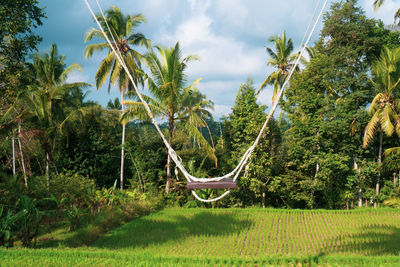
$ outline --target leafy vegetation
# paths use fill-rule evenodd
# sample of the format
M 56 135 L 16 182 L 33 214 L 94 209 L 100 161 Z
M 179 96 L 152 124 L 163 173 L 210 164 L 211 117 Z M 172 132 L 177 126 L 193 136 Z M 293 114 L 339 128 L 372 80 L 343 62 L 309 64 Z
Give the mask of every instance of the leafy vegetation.
M 282 112 L 277 120 L 272 118 L 258 145 L 238 178 L 238 188 L 219 202 L 203 204 L 195 201 L 185 187 L 186 181 L 174 164 L 168 151 L 151 121 L 157 119 L 169 145 L 173 147 L 190 173 L 198 177 L 222 176 L 235 168 L 244 153 L 256 138 L 265 120 L 268 107 L 257 103 L 256 84 L 250 78 L 239 87 L 231 113 L 221 119 L 212 118 L 213 102 L 197 88 L 201 79 L 188 79 L 188 68 L 196 55 L 184 56 L 178 39 L 173 47 L 155 45 L 135 29 L 145 21 L 143 14 L 127 15 L 117 7 L 110 7 L 99 20 L 112 44 L 106 43 L 101 31 L 92 28 L 85 35 L 85 56 L 90 57 L 98 52 L 107 51 L 98 68 L 94 82 L 97 88 L 117 86 L 122 95 L 104 107 L 86 99 L 88 83 L 68 81 L 68 76 L 82 67 L 78 64 L 67 65 L 66 56 L 59 53 L 55 43 L 48 52 L 31 54 L 41 39 L 32 32 L 46 16 L 33 0 L 1 2 L 0 43 L 0 226 L 1 265 L 168 265 L 172 266 L 247 265 L 399 265 L 400 149 L 400 32 L 366 16 L 356 1 L 335 1 L 324 15 L 323 27 L 315 44 L 307 49 L 309 56 L 303 59 L 286 88 L 282 87 L 297 54 L 293 54 L 294 42 L 286 33 L 270 37 L 266 64 L 274 67 L 257 92 L 269 85 L 274 87 L 273 101 L 278 101 Z M 155 117 L 150 118 L 134 89 L 137 84 L 148 94 L 143 96 Z M 220 194 L 219 190 L 203 189 L 197 193 L 206 200 Z M 113 49 L 123 58 L 135 84 L 130 81 L 127 73 L 115 55 Z M 285 89 L 282 99 L 276 99 L 276 91 Z M 373 1 L 378 8 L 385 1 Z

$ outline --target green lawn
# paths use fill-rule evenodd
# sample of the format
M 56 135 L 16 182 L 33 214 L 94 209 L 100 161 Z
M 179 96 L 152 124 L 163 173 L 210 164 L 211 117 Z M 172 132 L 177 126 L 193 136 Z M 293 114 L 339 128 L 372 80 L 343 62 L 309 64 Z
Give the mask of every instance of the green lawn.
M 0 257 L 0 266 L 28 265 L 65 266 L 80 266 L 149 265 L 181 266 L 190 265 L 206 266 L 211 265 L 284 265 L 288 263 L 311 263 L 335 266 L 373 265 L 400 266 L 400 211 L 391 209 L 373 209 L 349 211 L 293 211 L 265 209 L 167 209 L 156 213 L 136 219 L 102 237 L 89 247 L 73 248 L 50 248 L 34 250 L 18 249 L 2 250 Z

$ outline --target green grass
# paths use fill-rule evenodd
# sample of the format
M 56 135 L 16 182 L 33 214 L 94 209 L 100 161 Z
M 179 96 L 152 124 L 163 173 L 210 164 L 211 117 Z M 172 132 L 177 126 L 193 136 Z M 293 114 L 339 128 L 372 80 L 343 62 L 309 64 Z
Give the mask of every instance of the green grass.
M 303 265 L 356 266 L 381 265 L 386 266 L 400 266 L 400 211 L 392 209 L 372 209 L 348 211 L 312 211 L 260 209 L 167 209 L 137 219 L 105 235 L 89 246 L 72 249 L 68 248 L 56 248 L 35 250 L 13 249 L 0 251 L 0 266 L 20 266 L 24 265 L 37 266 L 112 266 L 116 265 L 147 266 L 206 266 L 231 265 L 235 266 L 260 265 L 287 265 L 292 266 Z

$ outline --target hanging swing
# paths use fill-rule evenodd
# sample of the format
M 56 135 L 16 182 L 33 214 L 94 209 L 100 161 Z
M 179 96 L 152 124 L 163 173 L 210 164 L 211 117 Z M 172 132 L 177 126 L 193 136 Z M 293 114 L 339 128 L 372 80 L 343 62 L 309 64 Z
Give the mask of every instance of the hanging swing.
M 222 179 L 222 180 L 211 182 L 202 182 L 188 181 L 186 185 L 186 188 L 189 190 L 206 189 L 235 189 L 237 186 L 236 181 L 235 181 L 232 179 Z
M 187 180 L 187 189 L 192 190 L 191 192 L 196 199 L 203 202 L 211 202 L 216 201 L 226 196 L 230 191 L 226 191 L 218 197 L 211 199 L 205 199 L 201 198 L 196 194 L 195 190 L 200 189 L 233 189 L 237 187 L 236 181 L 244 166 L 246 166 L 251 155 L 255 148 L 258 144 L 274 112 L 286 86 L 299 63 L 317 25 L 327 4 L 328 0 L 325 0 L 318 16 L 309 34 L 307 39 L 302 47 L 298 56 L 285 81 L 277 95 L 276 99 L 272 106 L 268 115 L 256 139 L 249 149 L 245 152 L 237 166 L 229 173 L 221 177 L 207 178 L 197 178 L 188 173 L 174 150 L 169 144 L 157 123 L 147 103 L 138 89 L 120 52 L 115 49 L 87 0 L 84 0 L 88 8 L 110 47 L 123 67 L 133 85 L 136 93 L 140 100 L 143 104 L 152 122 L 160 136 L 177 168 L 180 170 Z M 109 26 L 98 0 L 95 0 L 100 11 L 103 19 L 110 35 L 115 44 L 115 39 Z M 308 27 L 304 36 L 305 37 L 308 31 Z M 309 25 L 311 25 L 311 20 Z

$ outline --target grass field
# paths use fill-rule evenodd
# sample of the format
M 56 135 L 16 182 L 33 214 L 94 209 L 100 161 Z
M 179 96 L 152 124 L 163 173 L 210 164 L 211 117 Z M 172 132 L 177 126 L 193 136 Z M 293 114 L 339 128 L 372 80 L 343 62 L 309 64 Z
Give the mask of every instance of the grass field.
M 181 266 L 194 265 L 201 266 L 214 265 L 300 265 L 363 266 L 379 265 L 386 266 L 400 266 L 400 211 L 391 209 L 375 209 L 348 211 L 298 211 L 251 209 L 168 209 L 139 218 L 105 235 L 89 247 L 73 248 L 51 248 L 36 250 L 18 249 L 2 250 L 0 257 L 0 266 L 26 265 L 35 266 L 113 266 L 117 265 L 146 266 Z

